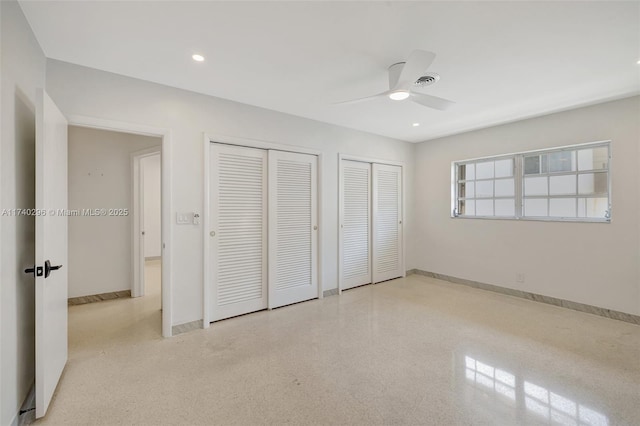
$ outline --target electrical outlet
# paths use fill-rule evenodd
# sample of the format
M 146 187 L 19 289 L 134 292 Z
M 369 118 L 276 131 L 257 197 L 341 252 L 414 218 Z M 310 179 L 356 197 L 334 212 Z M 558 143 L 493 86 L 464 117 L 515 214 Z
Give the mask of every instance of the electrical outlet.
M 520 283 L 524 283 L 525 281 L 525 275 L 522 273 L 517 273 L 516 276 L 516 282 Z

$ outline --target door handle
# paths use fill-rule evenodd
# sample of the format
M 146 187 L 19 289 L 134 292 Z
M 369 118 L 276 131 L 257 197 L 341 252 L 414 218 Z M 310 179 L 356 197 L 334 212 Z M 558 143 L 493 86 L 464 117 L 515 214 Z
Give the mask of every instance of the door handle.
M 50 275 L 51 271 L 55 271 L 60 269 L 61 267 L 62 269 L 62 265 L 51 266 L 51 264 L 49 260 L 46 260 L 45 262 L 44 271 L 44 275 L 46 279 L 49 275 Z
M 39 277 L 43 275 L 43 267 L 40 266 L 36 267 L 35 264 L 32 268 L 28 268 L 23 271 L 28 274 L 33 274 L 34 277 Z

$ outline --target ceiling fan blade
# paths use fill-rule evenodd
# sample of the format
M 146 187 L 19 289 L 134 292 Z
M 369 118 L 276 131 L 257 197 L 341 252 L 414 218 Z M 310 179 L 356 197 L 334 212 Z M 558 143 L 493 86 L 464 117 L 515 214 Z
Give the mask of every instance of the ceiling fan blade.
M 434 96 L 420 93 L 412 92 L 410 98 L 412 101 L 428 107 L 440 110 L 446 110 L 455 105 L 455 102 Z
M 355 104 L 357 103 L 369 101 L 375 99 L 384 97 L 388 97 L 388 96 L 390 92 L 388 91 L 386 92 L 381 93 L 371 96 L 369 96 L 361 98 L 343 101 L 333 103 L 334 105 Z
M 418 78 L 422 76 L 429 67 L 435 58 L 435 53 L 421 50 L 414 50 L 410 55 L 403 68 L 395 85 L 392 90 L 402 89 L 400 88 L 408 89 Z

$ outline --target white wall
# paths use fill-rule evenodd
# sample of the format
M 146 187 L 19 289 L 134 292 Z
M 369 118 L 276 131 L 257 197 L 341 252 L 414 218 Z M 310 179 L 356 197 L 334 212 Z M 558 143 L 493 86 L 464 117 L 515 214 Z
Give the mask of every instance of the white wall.
M 144 224 L 144 257 L 147 258 L 161 256 L 161 156 L 159 154 L 143 158 L 140 163 L 143 178 Z
M 419 269 L 560 298 L 640 315 L 639 237 L 640 233 L 640 155 L 640 96 L 616 101 L 425 142 L 418 145 L 416 155 L 416 170 L 415 217 L 420 218 L 416 224 L 411 263 Z M 451 161 L 610 139 L 612 140 L 612 220 L 610 224 L 467 219 L 450 219 L 451 181 Z M 525 273 L 525 283 L 516 283 L 516 273 Z
M 132 267 L 132 191 L 133 185 L 131 165 L 131 153 L 160 145 L 162 141 L 158 138 L 69 126 L 69 209 L 128 209 L 129 216 L 69 216 L 69 298 L 131 289 Z
M 324 153 L 324 166 L 321 183 L 325 194 L 322 210 L 324 225 L 321 230 L 324 242 L 323 286 L 325 290 L 337 287 L 338 153 L 340 153 L 406 162 L 406 195 L 410 197 L 413 179 L 412 156 L 415 147 L 408 143 L 216 98 L 61 62 L 50 59 L 47 64 L 47 90 L 65 114 L 76 114 L 161 127 L 170 128 L 173 145 L 170 156 L 173 175 L 170 188 L 174 204 L 173 218 L 177 212 L 203 212 L 203 132 L 267 141 L 319 150 Z M 203 230 L 200 226 L 174 226 L 172 230 L 173 325 L 202 319 Z M 409 207 L 405 219 L 405 234 L 410 235 L 413 222 Z M 407 206 L 411 206 L 411 200 L 407 199 Z
M 45 86 L 45 57 L 16 1 L 0 1 L 1 101 L 1 188 L 0 209 L 35 208 L 35 104 L 36 88 Z M 7 425 L 13 421 L 34 380 L 35 352 L 34 278 L 23 273 L 24 269 L 33 265 L 35 254 L 34 240 L 35 222 L 33 217 L 19 217 L 1 216 L 1 233 L 0 344 L 0 425 Z

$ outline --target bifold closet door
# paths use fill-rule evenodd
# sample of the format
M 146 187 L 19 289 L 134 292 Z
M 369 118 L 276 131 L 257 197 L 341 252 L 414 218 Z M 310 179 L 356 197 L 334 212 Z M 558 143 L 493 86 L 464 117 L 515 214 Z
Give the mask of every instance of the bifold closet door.
M 397 166 L 378 164 L 372 164 L 373 190 L 373 283 L 404 276 L 403 267 L 402 196 L 402 168 Z
M 269 151 L 269 308 L 274 308 L 318 297 L 317 230 L 317 157 L 312 155 L 275 151 Z
M 370 283 L 372 282 L 371 258 L 371 164 L 367 163 L 345 160 L 341 160 L 340 203 L 340 230 L 342 254 L 340 259 L 341 279 L 341 286 L 343 290 Z
M 210 320 L 214 321 L 267 308 L 267 151 L 258 149 L 231 146 L 213 143 L 210 152 L 211 187 L 210 201 L 211 205 L 210 232 L 212 293 Z

